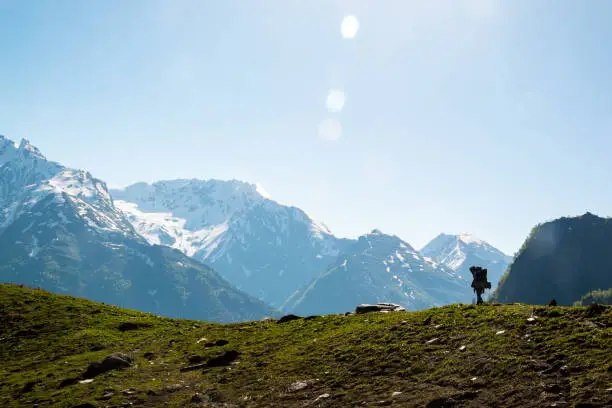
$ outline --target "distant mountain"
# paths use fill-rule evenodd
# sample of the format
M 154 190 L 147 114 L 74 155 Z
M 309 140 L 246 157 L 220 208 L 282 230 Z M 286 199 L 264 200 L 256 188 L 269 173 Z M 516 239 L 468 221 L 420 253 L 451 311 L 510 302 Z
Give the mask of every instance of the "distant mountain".
M 500 282 L 493 299 L 503 302 L 519 302 L 537 304 L 545 304 L 553 298 L 560 304 L 569 305 L 578 300 L 585 294 L 594 290 L 612 288 L 612 221 L 608 218 L 602 218 L 586 212 L 583 216 L 569 218 L 565 217 L 539 225 L 534 228 Z
M 448 267 L 467 280 L 471 280 L 470 266 L 481 266 L 488 269 L 488 279 L 492 284 L 492 288 L 496 287 L 501 277 L 512 260 L 511 256 L 506 255 L 486 242 L 479 239 L 470 234 L 464 233 L 457 235 L 440 234 L 419 251 L 424 257 L 428 257 Z
M 225 278 L 240 289 L 275 306 L 280 306 L 291 293 L 329 266 L 352 241 L 334 237 L 324 224 L 314 221 L 303 211 L 295 207 L 284 206 L 272 200 L 260 186 L 240 181 L 200 180 L 171 180 L 151 184 L 137 183 L 124 189 L 111 191 L 116 204 L 127 216 L 138 232 L 151 243 L 168 245 L 212 266 Z
M 338 257 L 334 265 L 298 291 L 288 300 L 282 309 L 297 314 L 320 314 L 339 313 L 354 310 L 355 306 L 361 303 L 391 302 L 400 304 L 410 311 L 457 302 L 470 302 L 472 292 L 467 281 L 461 278 L 452 269 L 425 258 L 408 244 L 395 236 L 383 234 L 377 229 L 369 234 L 362 236 L 344 253 Z
M 149 244 L 133 227 L 124 214 L 115 207 L 105 183 L 85 171 L 70 169 L 48 160 L 26 139 L 18 145 L 0 135 L 0 281 L 26 284 L 58 292 L 87 297 L 91 299 L 171 316 L 218 321 L 233 321 L 259 318 L 272 313 L 271 309 L 261 302 L 235 289 L 211 269 L 173 249 Z

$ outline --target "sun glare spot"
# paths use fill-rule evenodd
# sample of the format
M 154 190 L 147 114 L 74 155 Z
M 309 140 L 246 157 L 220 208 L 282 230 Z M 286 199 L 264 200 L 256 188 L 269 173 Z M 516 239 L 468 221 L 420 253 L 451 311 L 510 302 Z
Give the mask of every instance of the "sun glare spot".
M 329 112 L 333 112 L 333 113 L 342 111 L 345 103 L 345 95 L 343 91 L 338 89 L 330 89 L 327 96 L 326 101 L 326 106 Z
M 353 39 L 356 35 L 359 29 L 359 23 L 358 19 L 354 16 L 350 15 L 345 17 L 342 22 L 341 26 L 341 30 L 342 36 L 346 39 Z
M 326 119 L 322 121 L 319 125 L 318 129 L 319 137 L 326 141 L 336 141 L 341 137 L 342 133 L 342 127 L 339 121 L 329 118 L 331 119 Z

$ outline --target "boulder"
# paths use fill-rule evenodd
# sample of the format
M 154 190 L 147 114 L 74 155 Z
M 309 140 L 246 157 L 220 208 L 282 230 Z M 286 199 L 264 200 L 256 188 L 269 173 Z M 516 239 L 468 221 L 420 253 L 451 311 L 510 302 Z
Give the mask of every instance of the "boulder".
M 587 316 L 591 317 L 599 315 L 605 310 L 605 307 L 594 302 L 587 307 L 587 313 L 586 311 Z
M 226 340 L 221 339 L 214 342 L 208 342 L 203 345 L 206 347 L 210 347 L 223 346 L 228 344 L 229 342 Z
M 237 359 L 239 355 L 238 351 L 234 350 L 230 350 L 216 357 L 211 358 L 207 363 L 207 367 L 217 367 L 226 366 L 230 364 Z
M 293 314 L 289 314 L 282 317 L 278 320 L 278 324 L 280 324 L 296 320 L 302 319 L 302 317 Z
M 355 314 L 361 314 L 373 312 L 390 312 L 405 311 L 405 308 L 399 305 L 391 303 L 379 303 L 375 304 L 362 304 L 357 306 L 355 310 Z
M 112 370 L 127 368 L 132 365 L 132 358 L 126 354 L 118 353 L 113 353 L 105 358 L 102 362 L 92 362 L 88 367 L 86 371 L 82 376 L 87 379 L 93 378 L 99 375 Z
M 121 322 L 118 327 L 120 331 L 125 332 L 125 331 L 138 330 L 138 329 L 151 327 L 151 324 L 147 323 L 139 322 Z

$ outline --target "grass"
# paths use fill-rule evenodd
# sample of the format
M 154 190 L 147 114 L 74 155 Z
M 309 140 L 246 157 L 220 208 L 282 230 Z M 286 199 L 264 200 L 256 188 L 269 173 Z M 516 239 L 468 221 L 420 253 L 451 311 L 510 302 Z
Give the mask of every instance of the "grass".
M 146 407 L 355 407 L 385 406 L 410 407 L 504 407 L 589 406 L 612 406 L 612 307 L 606 307 L 601 314 L 590 315 L 586 307 L 535 307 L 527 305 L 453 305 L 417 312 L 376 313 L 348 316 L 331 315 L 279 324 L 275 321 L 215 324 L 198 321 L 178 320 L 122 309 L 85 300 L 12 285 L 0 285 L 0 407 L 72 407 L 88 403 L 95 407 L 141 406 Z M 113 352 L 128 353 L 135 360 L 129 369 L 106 372 L 90 383 L 60 386 L 63 380 L 79 377 L 91 362 L 98 361 Z M 204 361 L 231 349 L 240 352 L 237 361 L 226 366 L 186 372 L 179 371 L 195 356 Z M 144 323 L 136 330 L 119 331 L 122 322 Z M 228 344 L 221 346 L 205 346 L 218 340 L 227 340 Z

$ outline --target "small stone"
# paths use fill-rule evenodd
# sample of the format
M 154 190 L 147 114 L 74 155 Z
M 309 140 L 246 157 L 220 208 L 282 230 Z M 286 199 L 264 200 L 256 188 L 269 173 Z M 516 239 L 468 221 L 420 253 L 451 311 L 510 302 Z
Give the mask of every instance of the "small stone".
M 297 381 L 293 383 L 289 388 L 290 391 L 298 391 L 306 388 L 313 384 L 313 382 L 311 381 Z
M 436 326 L 435 324 L 434 329 L 438 329 L 442 327 L 442 325 L 440 324 L 437 325 Z
M 467 347 L 468 346 L 462 345 L 459 349 L 459 351 L 465 351 Z
M 206 363 L 201 363 L 203 364 L 198 364 L 192 365 L 185 367 L 183 367 L 179 370 L 182 372 L 188 372 L 206 368 L 209 365 Z
M 471 381 L 475 381 L 479 378 L 477 377 L 473 377 L 472 376 Z
M 208 340 L 204 337 L 201 338 L 196 341 L 196 344 L 198 344 L 204 341 L 206 341 Z
M 581 323 L 584 325 L 590 328 L 599 328 L 599 326 L 595 323 L 591 321 L 585 321 Z
M 536 322 L 536 318 L 534 317 L 529 317 L 527 320 L 528 323 L 534 323 Z
M 402 392 L 396 391 L 392 393 L 392 397 L 396 397 L 403 394 Z
M 136 391 L 132 389 L 125 389 L 127 390 L 122 390 L 121 393 L 123 393 L 125 395 L 132 395 L 136 393 Z
M 93 379 L 87 379 L 79 381 L 80 384 L 86 384 L 91 383 L 95 380 Z
M 427 341 L 426 344 L 431 344 L 439 340 L 439 338 L 434 338 L 432 339 Z
M 505 330 L 499 330 L 501 331 L 497 331 L 496 334 L 497 335 L 501 335 L 505 333 Z
M 180 390 L 184 387 L 180 384 L 174 384 L 167 386 L 165 389 L 167 392 L 172 393 Z
M 324 394 L 322 394 L 317 397 L 314 401 L 315 402 L 320 401 L 318 400 L 329 398 L 330 396 L 330 394 L 326 393 Z
M 114 393 L 112 392 L 108 392 L 104 394 L 100 397 L 100 400 L 107 400 L 111 399 L 114 395 Z

